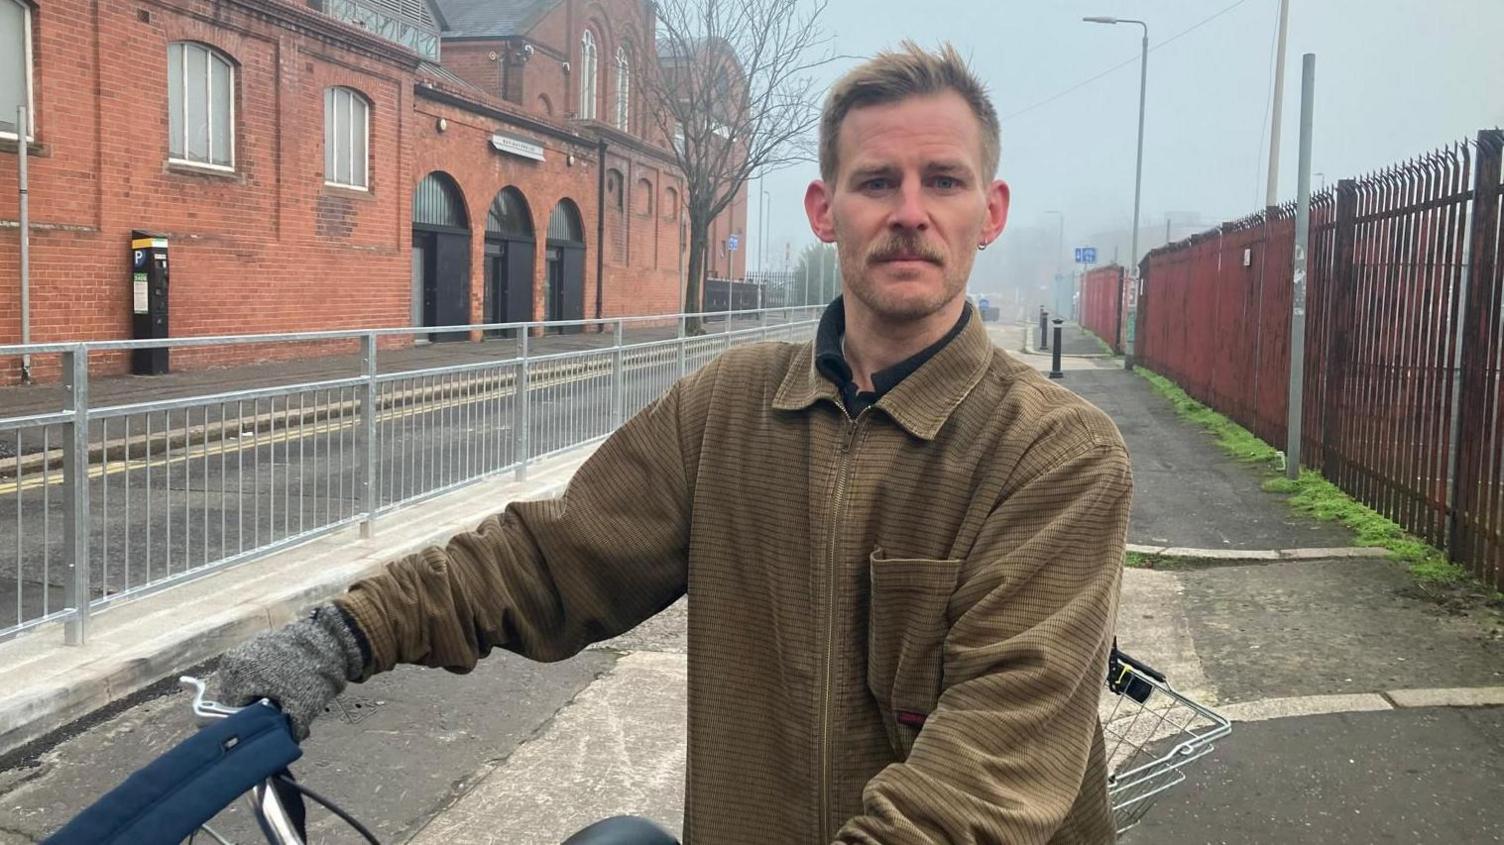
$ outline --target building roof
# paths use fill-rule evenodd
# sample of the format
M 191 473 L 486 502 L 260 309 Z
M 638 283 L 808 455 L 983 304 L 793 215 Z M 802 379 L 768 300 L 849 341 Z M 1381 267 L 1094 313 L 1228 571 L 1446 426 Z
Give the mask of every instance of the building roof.
M 561 0 L 434 0 L 445 22 L 444 37 L 500 38 L 523 34 L 543 12 L 557 4 Z
M 438 82 L 455 91 L 473 96 L 479 95 L 486 103 L 496 99 L 484 89 L 466 80 L 439 64 L 425 60 L 420 62 L 419 76 Z

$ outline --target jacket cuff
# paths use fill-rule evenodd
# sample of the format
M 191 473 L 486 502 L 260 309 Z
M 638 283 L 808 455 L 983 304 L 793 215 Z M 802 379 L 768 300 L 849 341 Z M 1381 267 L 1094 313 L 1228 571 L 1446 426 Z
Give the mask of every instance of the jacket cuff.
M 379 671 L 378 649 L 368 632 L 370 629 L 361 623 L 361 603 L 357 597 L 347 594 L 331 602 L 358 649 L 360 657 L 360 669 L 358 674 L 349 678 L 353 681 L 363 681 Z M 388 647 L 387 654 L 391 651 Z

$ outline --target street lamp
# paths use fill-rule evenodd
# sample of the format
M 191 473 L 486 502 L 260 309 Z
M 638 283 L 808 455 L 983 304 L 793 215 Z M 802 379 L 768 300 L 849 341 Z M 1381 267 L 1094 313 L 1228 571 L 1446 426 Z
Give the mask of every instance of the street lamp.
M 1115 25 L 1121 23 L 1137 24 L 1142 27 L 1141 77 L 1134 207 L 1131 240 L 1130 264 L 1135 287 L 1135 295 L 1127 317 L 1128 323 L 1125 332 L 1125 369 L 1133 369 L 1134 325 L 1137 303 L 1137 295 L 1143 292 L 1139 290 L 1138 261 L 1138 244 L 1142 166 L 1148 43 L 1147 24 L 1140 20 L 1100 16 L 1083 17 L 1084 22 Z
M 1059 233 L 1057 239 L 1055 270 L 1051 291 L 1053 301 L 1050 306 L 1059 314 L 1059 307 L 1060 287 L 1062 274 L 1061 265 L 1063 250 L 1064 212 L 1057 210 L 1048 210 L 1043 213 L 1049 215 L 1059 215 Z
M 760 235 L 758 263 L 760 269 L 765 275 L 767 271 L 766 264 L 767 248 L 766 220 L 769 214 L 768 201 L 770 197 L 769 192 L 761 189 L 762 177 L 759 175 L 759 231 Z

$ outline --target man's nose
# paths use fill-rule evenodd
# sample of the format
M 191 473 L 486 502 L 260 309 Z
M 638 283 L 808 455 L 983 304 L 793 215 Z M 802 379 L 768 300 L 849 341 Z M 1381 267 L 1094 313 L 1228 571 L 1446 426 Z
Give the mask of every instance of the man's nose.
M 915 181 L 904 185 L 897 195 L 898 204 L 891 215 L 890 228 L 922 231 L 928 229 L 928 214 L 923 202 L 922 188 Z

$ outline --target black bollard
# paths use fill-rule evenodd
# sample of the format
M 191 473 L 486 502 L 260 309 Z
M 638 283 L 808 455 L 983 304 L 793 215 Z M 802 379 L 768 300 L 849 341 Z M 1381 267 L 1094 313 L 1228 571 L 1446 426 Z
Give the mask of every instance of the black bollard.
M 1059 379 L 1063 378 L 1064 374 L 1061 367 L 1061 354 L 1062 318 L 1057 318 L 1053 321 L 1054 345 L 1052 356 L 1052 368 L 1047 376 L 1052 379 Z
M 1040 350 L 1049 350 L 1050 347 L 1048 333 L 1048 319 L 1047 312 L 1041 307 L 1040 316 Z

